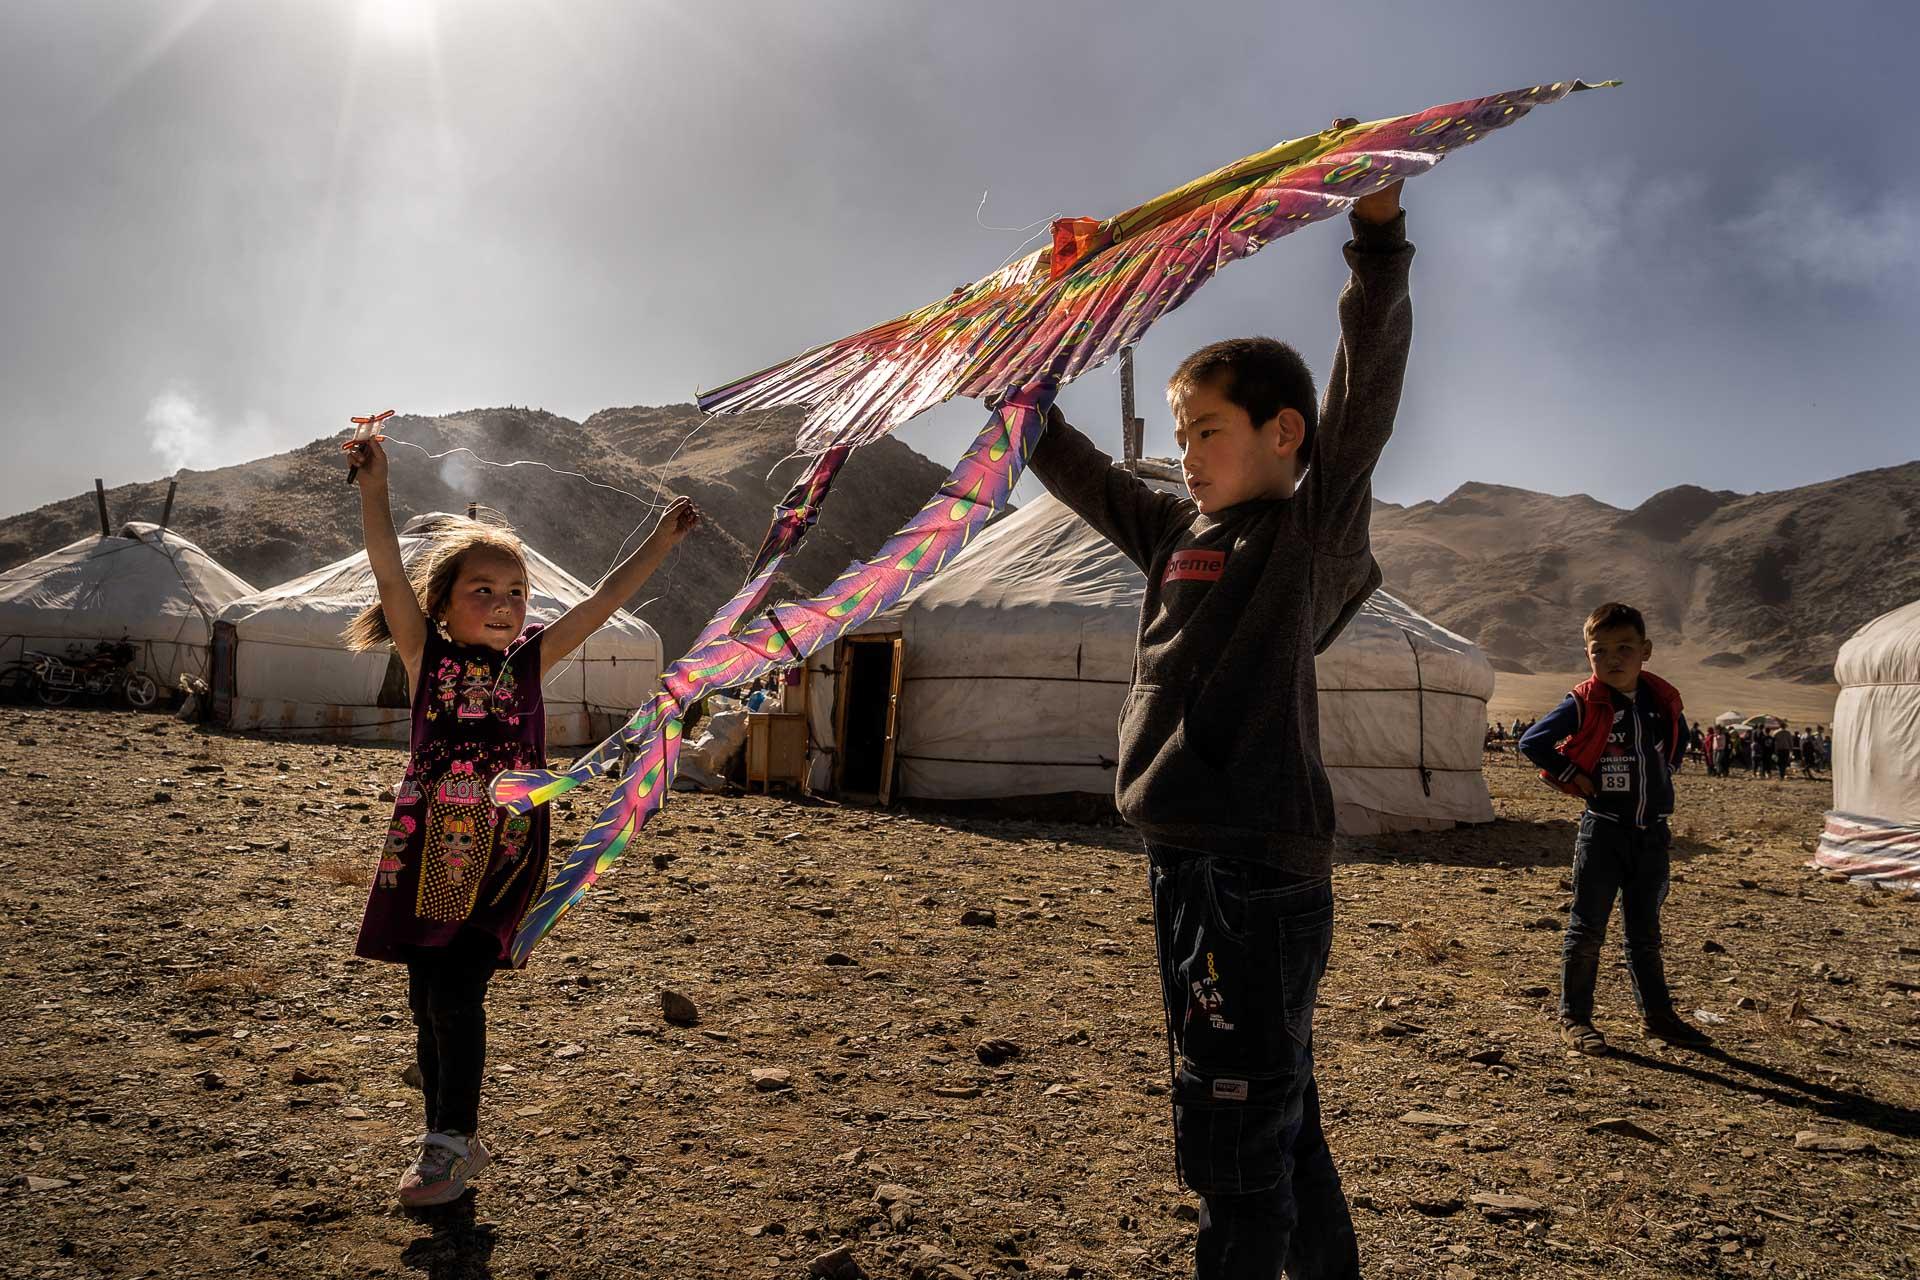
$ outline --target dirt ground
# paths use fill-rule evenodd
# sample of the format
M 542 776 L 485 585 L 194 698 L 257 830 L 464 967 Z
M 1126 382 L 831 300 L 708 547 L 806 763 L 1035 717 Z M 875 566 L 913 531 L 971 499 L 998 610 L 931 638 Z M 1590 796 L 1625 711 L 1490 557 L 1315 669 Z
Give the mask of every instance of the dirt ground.
M 419 1117 L 401 972 L 350 955 L 400 752 L 270 742 L 207 732 L 156 715 L 0 709 L 0 907 L 9 929 L 0 994 L 0 1275 L 8 1277 L 795 1277 L 843 1246 L 866 1275 L 890 1277 L 1170 1277 L 1189 1273 L 1196 1207 L 1171 1170 L 1166 1060 L 1141 862 L 1124 830 L 913 815 L 753 798 L 682 797 L 523 970 L 495 986 L 483 1126 L 501 1158 L 462 1205 L 413 1218 L 391 1202 Z M 1920 904 L 1806 869 L 1830 787 L 1682 777 L 1666 962 L 1679 998 L 1718 1038 L 1712 1052 L 1686 1053 L 1641 1040 L 1611 940 L 1597 1019 L 1619 1050 L 1602 1061 L 1568 1056 L 1550 1014 L 1573 830 L 1571 805 L 1501 757 L 1488 768 L 1500 821 L 1448 834 L 1348 841 L 1335 877 L 1339 919 L 1316 1035 L 1329 1129 L 1371 1276 L 1915 1276 L 1920 1221 Z M 663 988 L 697 1002 L 696 1026 L 663 1020 Z M 603 791 L 588 791 L 558 825 L 577 833 Z M 1011 1040 L 1019 1053 L 989 1067 L 976 1050 L 984 1040 Z

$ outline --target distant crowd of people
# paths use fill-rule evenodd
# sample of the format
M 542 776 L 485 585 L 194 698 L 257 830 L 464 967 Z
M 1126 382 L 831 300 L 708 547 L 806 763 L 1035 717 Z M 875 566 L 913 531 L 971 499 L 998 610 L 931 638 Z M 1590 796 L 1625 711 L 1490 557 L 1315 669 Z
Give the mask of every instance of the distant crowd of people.
M 1709 776 L 1731 777 L 1736 769 L 1751 777 L 1787 779 L 1792 768 L 1798 765 L 1804 778 L 1813 779 L 1831 768 L 1833 743 L 1825 725 L 1812 725 L 1796 731 L 1784 721 L 1768 721 L 1757 727 L 1743 724 L 1701 726 L 1695 721 L 1682 737 L 1682 764 L 1687 754 L 1703 760 Z M 1486 749 L 1490 752 L 1515 751 L 1520 740 L 1537 721 L 1516 717 L 1510 724 L 1495 721 L 1487 726 Z

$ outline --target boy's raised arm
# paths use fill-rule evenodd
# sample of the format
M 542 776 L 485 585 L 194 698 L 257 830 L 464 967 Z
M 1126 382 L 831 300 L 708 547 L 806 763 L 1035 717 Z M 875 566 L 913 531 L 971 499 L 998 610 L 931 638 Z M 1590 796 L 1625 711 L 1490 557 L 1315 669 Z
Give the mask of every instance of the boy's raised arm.
M 1359 201 L 1349 216 L 1353 237 L 1343 249 L 1352 273 L 1338 300 L 1341 334 L 1325 388 L 1306 487 L 1316 544 L 1331 552 L 1346 553 L 1366 548 L 1370 515 L 1372 470 L 1391 434 L 1399 403 L 1412 333 L 1412 310 L 1407 278 L 1414 251 L 1405 236 L 1405 214 L 1398 204 L 1398 184 Z
M 1146 572 L 1150 570 L 1156 547 L 1168 529 L 1191 521 L 1194 509 L 1189 501 L 1156 490 L 1103 453 L 1089 439 L 1066 422 L 1057 407 L 1049 412 L 1047 426 L 1027 465 L 1048 490 Z

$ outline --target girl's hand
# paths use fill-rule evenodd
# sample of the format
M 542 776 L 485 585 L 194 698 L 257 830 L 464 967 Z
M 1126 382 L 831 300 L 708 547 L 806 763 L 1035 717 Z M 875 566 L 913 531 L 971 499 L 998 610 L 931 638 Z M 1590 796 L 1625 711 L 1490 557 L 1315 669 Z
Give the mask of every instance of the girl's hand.
M 674 498 L 662 516 L 653 536 L 660 539 L 668 549 L 674 547 L 696 528 L 702 520 L 701 513 L 689 497 L 681 495 Z
M 384 486 L 388 480 L 389 464 L 382 443 L 386 437 L 382 435 L 376 434 L 364 441 L 343 441 L 341 448 L 351 462 L 359 468 L 361 481 L 370 481 L 377 486 Z

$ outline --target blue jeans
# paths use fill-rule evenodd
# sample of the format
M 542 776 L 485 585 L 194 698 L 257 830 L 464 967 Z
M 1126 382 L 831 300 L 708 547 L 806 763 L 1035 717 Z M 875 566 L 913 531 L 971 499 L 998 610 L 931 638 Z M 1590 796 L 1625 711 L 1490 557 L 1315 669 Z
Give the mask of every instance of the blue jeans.
M 1672 1013 L 1672 1000 L 1664 977 L 1660 913 L 1669 888 L 1670 831 L 1664 818 L 1642 828 L 1596 816 L 1590 811 L 1583 813 L 1576 842 L 1573 872 L 1573 901 L 1563 946 L 1560 1014 L 1563 1022 L 1590 1023 L 1600 954 L 1616 896 L 1620 899 L 1625 950 L 1637 1005 L 1643 1018 Z
M 1295 1280 L 1345 1280 L 1360 1276 L 1357 1244 L 1347 1204 L 1322 1128 L 1312 1053 L 1312 1011 L 1331 947 L 1333 902 L 1329 877 L 1297 877 L 1245 860 L 1149 845 L 1150 884 L 1172 1066 L 1175 1148 L 1180 1177 L 1203 1200 L 1196 1251 L 1197 1280 L 1276 1280 L 1284 1271 Z

